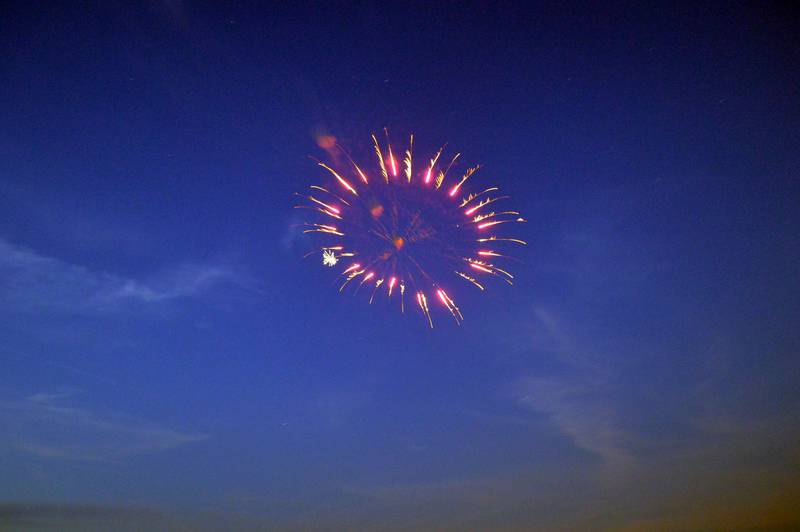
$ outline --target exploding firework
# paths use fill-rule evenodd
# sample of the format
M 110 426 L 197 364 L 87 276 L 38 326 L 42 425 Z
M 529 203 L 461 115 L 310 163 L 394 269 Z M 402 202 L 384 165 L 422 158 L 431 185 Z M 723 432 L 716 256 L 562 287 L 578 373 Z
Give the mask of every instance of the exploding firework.
M 517 211 L 502 208 L 503 201 L 509 199 L 495 186 L 471 190 L 472 178 L 480 167 L 474 166 L 456 174 L 454 168 L 461 154 L 442 160 L 443 147 L 417 167 L 413 159 L 413 134 L 400 161 L 386 133 L 386 143 L 383 147 L 374 133 L 375 169 L 359 166 L 342 147 L 336 146 L 349 162 L 343 169 L 319 161 L 329 182 L 310 186 L 308 193 L 298 194 L 305 201 L 295 208 L 309 209 L 312 215 L 304 224 L 304 233 L 316 233 L 324 240 L 321 246 L 307 256 L 318 252 L 324 267 L 341 267 L 339 290 L 366 291 L 369 304 L 379 298 L 394 301 L 403 313 L 410 305 L 421 312 L 428 324 L 433 327 L 432 309 L 436 306 L 447 312 L 460 324 L 463 316 L 452 295 L 451 285 L 462 283 L 484 291 L 486 280 L 492 278 L 513 284 L 513 275 L 498 263 L 507 258 L 505 247 L 527 243 L 504 232 L 511 224 L 525 221 Z

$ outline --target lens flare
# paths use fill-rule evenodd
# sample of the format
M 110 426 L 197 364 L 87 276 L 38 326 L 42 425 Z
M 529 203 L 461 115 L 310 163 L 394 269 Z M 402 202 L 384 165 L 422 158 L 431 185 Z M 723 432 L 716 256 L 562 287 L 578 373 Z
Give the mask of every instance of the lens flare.
M 406 285 L 412 292 L 417 305 L 412 305 L 432 328 L 434 309 L 447 313 L 460 325 L 464 318 L 452 295 L 456 283 L 473 286 L 483 291 L 485 282 L 481 277 L 500 279 L 511 285 L 515 277 L 502 266 L 494 263 L 508 258 L 506 247 L 527 243 L 508 234 L 508 226 L 527 221 L 515 210 L 497 210 L 494 204 L 508 199 L 494 186 L 470 193 L 471 179 L 481 167 L 477 165 L 467 168 L 461 175 L 447 177 L 461 154 L 439 163 L 444 147 L 435 152 L 417 169 L 413 159 L 414 135 L 410 136 L 407 149 L 395 150 L 389 140 L 388 130 L 384 130 L 386 145 L 382 146 L 374 133 L 372 138 L 376 161 L 374 175 L 365 165 L 359 166 L 337 143 L 336 147 L 346 156 L 347 167 L 319 162 L 328 180 L 323 186 L 312 185 L 308 193 L 296 194 L 304 201 L 295 207 L 312 213 L 304 224 L 304 233 L 312 233 L 325 240 L 317 250 L 325 267 L 341 267 L 339 293 L 348 288 L 357 293 L 362 286 L 369 291 L 369 302 L 384 300 L 396 303 L 404 313 Z

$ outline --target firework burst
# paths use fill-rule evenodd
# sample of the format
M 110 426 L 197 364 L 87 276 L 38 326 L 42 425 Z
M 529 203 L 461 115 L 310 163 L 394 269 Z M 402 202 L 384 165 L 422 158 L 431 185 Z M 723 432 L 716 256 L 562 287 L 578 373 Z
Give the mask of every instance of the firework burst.
M 322 264 L 327 267 L 340 269 L 339 293 L 347 290 L 367 292 L 369 304 L 380 298 L 395 302 L 403 313 L 411 305 L 421 313 L 429 325 L 433 328 L 433 309 L 439 307 L 460 324 L 464 317 L 455 301 L 451 287 L 459 282 L 483 291 L 487 280 L 499 280 L 513 285 L 513 276 L 500 262 L 508 258 L 504 248 L 527 243 L 505 232 L 511 224 L 525 222 L 519 212 L 501 207 L 508 196 L 502 195 L 496 186 L 471 190 L 472 178 L 481 166 L 474 166 L 456 174 L 453 168 L 461 154 L 444 159 L 442 147 L 418 167 L 413 158 L 413 134 L 404 153 L 394 151 L 386 132 L 386 143 L 382 146 L 377 137 L 372 135 L 375 157 L 375 168 L 361 167 L 340 146 L 336 146 L 349 162 L 341 168 L 318 162 L 327 177 L 327 183 L 312 185 L 306 193 L 298 194 L 304 201 L 295 208 L 308 209 L 311 215 L 304 225 L 304 233 L 318 234 L 323 241 L 321 246 L 306 256 L 318 253 Z

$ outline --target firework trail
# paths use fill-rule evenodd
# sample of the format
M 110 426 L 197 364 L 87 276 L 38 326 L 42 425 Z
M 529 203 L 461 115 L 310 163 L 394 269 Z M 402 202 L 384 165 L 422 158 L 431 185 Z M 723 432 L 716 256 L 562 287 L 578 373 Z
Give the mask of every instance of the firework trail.
M 513 285 L 513 275 L 498 263 L 507 258 L 505 247 L 527 243 L 508 234 L 506 230 L 510 225 L 526 221 L 516 211 L 498 207 L 510 197 L 501 194 L 496 186 L 469 191 L 472 179 L 481 166 L 468 167 L 461 175 L 448 175 L 461 154 L 442 160 L 443 146 L 417 169 L 413 157 L 413 134 L 405 151 L 395 151 L 385 130 L 386 145 L 382 146 L 377 136 L 372 135 L 376 166 L 373 172 L 358 165 L 342 147 L 336 145 L 349 162 L 343 169 L 318 162 L 330 182 L 310 186 L 306 193 L 296 194 L 304 201 L 295 208 L 308 210 L 311 214 L 304 224 L 304 233 L 318 234 L 323 241 L 321 246 L 307 255 L 318 253 L 324 267 L 341 268 L 339 290 L 367 291 L 370 303 L 379 298 L 395 301 L 403 313 L 410 304 L 420 312 L 429 326 L 433 328 L 433 308 L 440 308 L 460 324 L 463 316 L 452 295 L 450 285 L 460 283 L 484 290 L 486 281 L 493 278 Z

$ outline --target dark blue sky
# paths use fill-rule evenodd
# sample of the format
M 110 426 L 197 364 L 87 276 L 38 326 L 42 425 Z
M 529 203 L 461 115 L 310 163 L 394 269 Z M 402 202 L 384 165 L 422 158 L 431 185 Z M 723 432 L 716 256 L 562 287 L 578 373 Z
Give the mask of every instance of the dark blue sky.
M 408 5 L 334 4 L 279 9 L 253 3 L 219 6 L 178 1 L 35 7 L 26 2 L 4 3 L 0 15 L 0 522 L 22 529 L 129 527 L 387 529 L 724 529 L 800 525 L 799 501 L 800 255 L 800 104 L 796 13 L 780 3 L 723 4 L 677 9 L 617 4 L 423 8 Z M 422 320 L 336 294 L 328 273 L 301 257 L 308 243 L 293 228 L 292 193 L 323 177 L 308 156 L 325 157 L 314 139 L 329 133 L 357 154 L 369 154 L 369 134 L 387 126 L 399 136 L 413 131 L 421 153 L 445 142 L 507 191 L 530 222 L 522 230 L 530 244 L 515 269 L 518 282 L 463 301 L 464 327 L 445 322 L 430 332 Z

